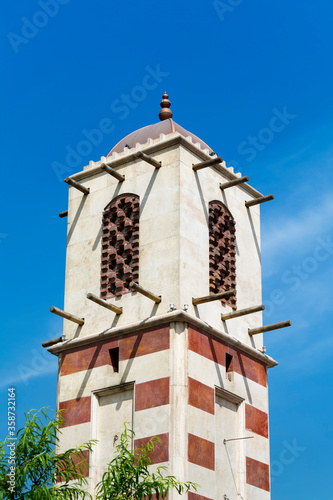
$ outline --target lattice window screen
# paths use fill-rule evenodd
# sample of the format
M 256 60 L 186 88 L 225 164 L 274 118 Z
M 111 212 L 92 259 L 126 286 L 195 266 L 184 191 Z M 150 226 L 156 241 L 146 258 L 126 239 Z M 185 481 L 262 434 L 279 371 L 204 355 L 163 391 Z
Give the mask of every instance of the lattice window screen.
M 231 214 L 225 205 L 218 201 L 212 201 L 209 205 L 209 281 L 210 293 L 214 294 L 236 288 L 236 253 L 235 230 L 235 222 Z M 236 310 L 236 296 L 230 298 L 221 301 Z
M 120 296 L 131 291 L 128 284 L 132 281 L 137 283 L 139 278 L 139 212 L 140 208 L 138 196 L 131 194 L 126 194 L 116 198 L 104 209 L 102 228 L 103 232 L 102 239 L 101 282 L 101 297 L 105 299 L 116 296 Z

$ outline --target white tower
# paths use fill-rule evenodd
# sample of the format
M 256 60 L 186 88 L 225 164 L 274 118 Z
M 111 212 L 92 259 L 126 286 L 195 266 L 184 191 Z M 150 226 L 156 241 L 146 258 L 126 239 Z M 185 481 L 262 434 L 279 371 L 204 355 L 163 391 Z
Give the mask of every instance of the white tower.
M 61 446 L 67 449 L 95 437 L 100 442 L 89 458 L 91 492 L 114 454 L 114 447 L 126 421 L 132 422 L 137 445 L 156 435 L 162 440 L 153 454 L 153 463 L 166 464 L 171 475 L 200 484 L 199 492 L 187 494 L 190 500 L 270 500 L 267 369 L 278 364 L 263 352 L 262 325 L 259 203 L 268 200 L 224 163 L 205 143 L 173 121 L 168 97 L 165 93 L 161 103 L 160 122 L 135 131 L 117 144 L 106 158 L 93 162 L 69 178 L 68 233 L 64 312 L 54 308 L 50 309 L 64 317 L 64 337 L 48 349 L 59 358 L 58 407 L 65 409 L 66 421 Z M 178 493 L 169 493 L 169 499 L 178 498 Z

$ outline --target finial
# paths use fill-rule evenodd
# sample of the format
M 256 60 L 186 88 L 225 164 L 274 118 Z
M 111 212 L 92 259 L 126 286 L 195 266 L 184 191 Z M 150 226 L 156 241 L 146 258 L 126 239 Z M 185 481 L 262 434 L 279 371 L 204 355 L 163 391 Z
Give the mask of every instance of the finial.
M 160 104 L 161 108 L 162 108 L 159 113 L 159 117 L 161 121 L 165 120 L 169 118 L 172 118 L 173 114 L 171 110 L 169 109 L 171 105 L 170 101 L 168 99 L 169 95 L 165 92 L 162 97 L 162 100 Z

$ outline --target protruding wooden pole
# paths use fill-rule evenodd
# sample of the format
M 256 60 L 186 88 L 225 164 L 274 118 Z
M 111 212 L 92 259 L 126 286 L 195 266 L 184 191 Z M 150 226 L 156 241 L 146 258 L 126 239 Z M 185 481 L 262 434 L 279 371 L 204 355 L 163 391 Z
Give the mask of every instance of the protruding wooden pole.
M 101 163 L 100 167 L 104 170 L 109 174 L 114 177 L 120 182 L 122 182 L 125 180 L 125 176 L 117 172 L 116 170 L 109 166 L 104 163 Z
M 158 296 L 143 288 L 139 285 L 133 282 L 132 281 L 129 285 L 129 287 L 133 289 L 133 291 L 139 292 L 141 294 L 147 297 L 152 300 L 156 303 L 160 303 L 162 299 L 161 300 L 161 296 Z
M 63 341 L 63 339 L 62 337 L 58 337 L 58 338 L 53 339 L 43 342 L 42 345 L 43 348 L 51 347 L 51 346 Z
M 202 162 L 197 164 L 193 164 L 191 168 L 195 171 L 211 166 L 218 164 L 223 162 L 223 159 L 220 157 L 216 157 Z
M 161 162 L 158 161 L 144 153 L 140 151 L 139 151 L 134 154 L 134 158 L 139 158 L 152 165 L 157 169 L 158 169 L 162 166 Z
M 250 336 L 274 330 L 283 328 L 288 327 L 292 325 L 291 321 L 287 321 L 281 322 L 269 325 L 251 329 L 247 329 Z
M 84 195 L 88 195 L 90 193 L 90 189 L 85 187 L 73 179 L 69 177 L 64 180 L 64 182 L 65 182 L 71 186 L 81 191 Z
M 272 195 L 269 195 L 257 198 L 253 200 L 245 202 L 245 206 L 248 208 L 252 206 L 266 202 L 274 199 L 274 195 L 270 194 Z
M 219 300 L 229 298 L 236 295 L 236 290 L 228 290 L 230 291 L 223 292 L 202 297 L 198 298 L 192 298 L 192 305 L 196 305 L 217 300 Z
M 221 314 L 221 318 L 223 322 L 224 321 L 238 317 L 254 313 L 261 311 L 265 309 L 265 305 L 261 305 L 257 306 L 251 307 L 225 314 Z
M 63 218 L 68 216 L 68 210 L 65 211 L 61 212 L 60 211 L 59 216 L 61 218 Z
M 230 182 L 222 183 L 220 184 L 220 188 L 222 191 L 228 188 L 244 183 L 248 181 L 249 180 L 249 176 L 245 176 L 231 181 Z
M 91 293 L 88 293 L 86 296 L 88 299 L 100 305 L 101 306 L 106 308 L 112 311 L 118 315 L 122 314 L 123 310 L 123 308 L 122 307 L 118 307 L 112 304 L 107 303 L 106 301 L 102 299 Z
M 62 317 L 78 324 L 82 326 L 84 323 L 84 318 L 80 318 L 76 316 L 66 312 L 56 307 L 53 307 L 53 305 L 50 309 L 51 312 Z

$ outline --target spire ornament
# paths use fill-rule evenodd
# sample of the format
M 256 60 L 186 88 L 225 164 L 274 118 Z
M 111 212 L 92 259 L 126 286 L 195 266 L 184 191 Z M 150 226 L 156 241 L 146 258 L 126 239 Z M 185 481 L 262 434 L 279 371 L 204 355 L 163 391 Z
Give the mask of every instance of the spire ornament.
M 159 117 L 161 121 L 163 121 L 169 118 L 172 118 L 173 114 L 171 110 L 169 109 L 171 105 L 171 104 L 168 98 L 169 97 L 167 93 L 165 92 L 162 97 L 162 100 L 160 104 L 161 108 L 162 108 L 159 113 Z

